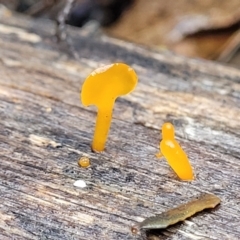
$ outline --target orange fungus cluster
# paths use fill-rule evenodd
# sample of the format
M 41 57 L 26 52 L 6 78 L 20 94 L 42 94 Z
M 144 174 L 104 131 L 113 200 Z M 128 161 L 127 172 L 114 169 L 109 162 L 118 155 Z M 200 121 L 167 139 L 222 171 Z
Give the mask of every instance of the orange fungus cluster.
M 96 152 L 100 152 L 104 150 L 111 123 L 113 109 L 115 101 L 119 96 L 126 95 L 134 89 L 138 81 L 137 75 L 133 69 L 127 65 L 122 63 L 116 63 L 101 67 L 92 72 L 86 79 L 83 84 L 81 92 L 81 99 L 84 106 L 94 105 L 97 106 L 98 110 L 94 134 L 91 149 Z M 155 156 L 159 157 L 164 156 L 172 168 L 181 180 L 194 180 L 193 170 L 186 154 L 175 139 L 174 126 L 170 123 L 164 123 L 162 127 L 162 140 L 160 143 L 160 152 Z M 79 165 L 82 167 L 89 167 L 89 159 L 84 157 L 79 160 Z

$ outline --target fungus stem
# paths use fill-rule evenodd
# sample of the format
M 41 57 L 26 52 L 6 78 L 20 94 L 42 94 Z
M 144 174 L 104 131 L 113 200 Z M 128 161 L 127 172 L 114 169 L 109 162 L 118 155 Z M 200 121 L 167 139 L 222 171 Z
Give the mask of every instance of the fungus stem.
M 97 116 L 95 129 L 94 136 L 92 144 L 92 150 L 95 151 L 100 152 L 104 150 L 105 143 L 107 139 L 108 133 L 110 128 L 112 116 L 112 109 L 108 110 L 99 108 Z

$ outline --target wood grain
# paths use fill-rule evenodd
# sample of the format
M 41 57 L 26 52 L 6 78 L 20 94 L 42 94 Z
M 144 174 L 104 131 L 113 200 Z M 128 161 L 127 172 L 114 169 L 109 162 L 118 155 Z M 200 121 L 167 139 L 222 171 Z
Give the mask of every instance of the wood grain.
M 150 233 L 149 239 L 200 239 L 239 239 L 240 193 L 240 71 L 210 62 L 186 58 L 168 53 L 156 52 L 101 35 L 91 37 L 84 31 L 68 30 L 81 60 L 76 61 L 69 55 L 66 45 L 54 43 L 54 25 L 51 21 L 27 19 L 21 16 L 8 16 L 1 11 L 0 38 L 0 173 L 0 239 L 113 239 L 142 239 L 142 236 L 134 237 L 129 228 L 144 218 L 154 215 L 188 201 L 203 192 L 212 192 L 221 198 L 221 204 L 216 210 L 203 212 L 183 223 L 170 227 L 166 230 Z M 91 71 L 100 65 L 121 61 L 131 65 L 136 71 L 139 77 L 139 83 L 135 91 L 126 97 L 118 99 L 115 105 L 112 125 L 105 152 L 98 154 L 91 152 L 90 145 L 94 128 L 96 113 L 95 108 L 84 108 L 79 101 L 79 91 L 84 80 Z M 194 168 L 196 180 L 189 182 L 179 181 L 164 159 L 158 160 L 154 154 L 158 152 L 161 124 L 170 120 L 175 126 L 178 140 L 187 153 Z M 91 167 L 83 169 L 78 166 L 77 161 L 82 156 L 88 156 L 91 160 Z M 73 183 L 79 179 L 85 180 L 88 187 L 84 189 L 74 188 Z

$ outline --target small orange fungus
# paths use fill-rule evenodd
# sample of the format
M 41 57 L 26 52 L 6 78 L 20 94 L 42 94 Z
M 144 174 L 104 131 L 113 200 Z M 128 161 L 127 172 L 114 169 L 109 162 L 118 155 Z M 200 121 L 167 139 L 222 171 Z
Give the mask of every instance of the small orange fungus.
M 84 168 L 88 168 L 86 167 L 90 166 L 90 161 L 88 157 L 81 157 L 78 162 L 79 166 Z
M 164 156 L 168 162 L 172 169 L 173 169 L 180 179 L 185 180 L 193 180 L 194 178 L 192 168 L 186 154 L 178 143 L 175 139 L 174 126 L 170 123 L 164 123 L 162 127 L 162 140 L 160 143 L 160 150 L 161 152 L 155 155 L 158 157 Z
M 92 145 L 92 150 L 100 152 L 104 150 L 105 145 L 110 127 L 111 123 L 113 109 L 116 98 L 122 95 L 126 95 L 134 89 L 137 83 L 138 79 L 136 74 L 134 70 L 127 65 L 122 63 L 113 64 L 101 67 L 92 72 L 86 79 L 82 86 L 81 97 L 82 102 L 84 106 L 94 105 L 98 107 L 98 111 L 95 129 Z

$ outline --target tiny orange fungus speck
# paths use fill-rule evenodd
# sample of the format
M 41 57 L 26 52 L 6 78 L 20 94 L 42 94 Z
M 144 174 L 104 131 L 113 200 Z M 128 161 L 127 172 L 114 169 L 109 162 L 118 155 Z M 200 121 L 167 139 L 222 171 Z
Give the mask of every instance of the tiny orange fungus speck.
M 170 123 L 164 123 L 162 127 L 162 140 L 160 143 L 160 150 L 161 152 L 155 155 L 158 157 L 164 156 L 168 162 L 171 167 L 175 172 L 181 180 L 192 180 L 194 179 L 193 172 L 192 168 L 188 159 L 187 155 L 175 139 L 174 126 Z
M 116 98 L 122 95 L 126 95 L 134 89 L 137 83 L 138 79 L 136 74 L 134 70 L 127 65 L 122 63 L 113 64 L 101 67 L 92 72 L 86 79 L 83 84 L 81 94 L 81 98 L 83 105 L 87 106 L 92 105 L 97 105 L 98 111 L 95 129 L 92 145 L 92 150 L 99 152 L 104 150 L 105 145 L 110 127 L 111 123 L 113 109 Z
M 81 157 L 78 162 L 79 166 L 83 167 L 84 168 L 88 168 L 86 167 L 90 166 L 90 161 L 88 157 Z

